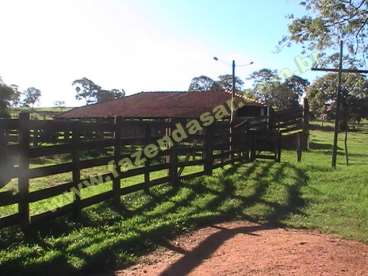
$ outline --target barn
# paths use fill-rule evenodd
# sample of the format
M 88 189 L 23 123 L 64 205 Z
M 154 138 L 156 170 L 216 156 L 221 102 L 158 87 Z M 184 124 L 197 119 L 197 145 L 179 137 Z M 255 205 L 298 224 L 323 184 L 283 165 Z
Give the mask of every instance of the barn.
M 232 97 L 231 93 L 223 91 L 212 91 L 210 92 L 142 92 L 111 101 L 78 107 L 73 109 L 58 116 L 58 119 L 96 119 L 120 117 L 127 119 L 159 119 L 182 118 L 199 118 L 200 115 L 211 110 L 217 106 L 222 105 L 229 107 Z M 266 116 L 268 107 L 237 93 L 234 98 L 235 103 L 243 102 L 243 106 L 236 111 L 236 118 Z

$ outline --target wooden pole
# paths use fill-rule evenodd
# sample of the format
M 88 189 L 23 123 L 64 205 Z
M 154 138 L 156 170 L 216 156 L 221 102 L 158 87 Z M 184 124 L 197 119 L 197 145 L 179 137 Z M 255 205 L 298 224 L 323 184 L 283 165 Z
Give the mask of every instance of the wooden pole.
M 115 117 L 114 122 L 114 159 L 116 174 L 113 178 L 113 203 L 115 207 L 119 208 L 121 204 L 121 173 L 121 169 L 119 165 L 119 163 L 121 155 L 121 128 L 122 118 L 120 117 Z
M 178 161 L 177 146 L 175 142 L 174 141 L 170 148 L 169 153 L 169 174 L 170 184 L 175 185 L 179 184 L 178 183 Z M 170 133 L 172 133 L 172 129 L 175 127 L 176 121 L 177 120 L 172 120 L 171 122 Z
M 305 150 L 309 150 L 309 128 L 310 114 L 310 110 L 309 103 L 307 98 L 304 98 L 304 102 L 303 117 L 303 134 L 304 142 L 303 146 L 305 146 Z
M 80 171 L 80 155 L 79 151 L 80 143 L 80 129 L 78 121 L 73 123 L 72 132 L 72 160 L 73 164 L 72 175 L 74 191 L 73 195 L 74 199 L 74 216 L 78 217 L 79 215 L 80 217 L 81 207 L 81 199 L 80 192 L 81 192 L 79 187 L 81 174 Z
M 334 138 L 333 144 L 332 163 L 332 168 L 336 168 L 337 155 L 338 141 L 338 137 L 340 118 L 340 112 L 341 92 L 342 79 L 343 53 L 343 42 L 341 39 L 340 44 L 340 58 L 339 62 L 338 83 L 337 90 L 336 111 L 335 123 Z
M 150 165 L 150 161 L 147 157 L 146 160 L 144 164 L 144 178 L 145 188 L 148 192 L 150 181 L 150 173 L 149 169 Z M 149 145 L 151 141 L 151 128 L 149 122 L 147 122 L 145 126 L 145 145 Z
M 20 197 L 18 205 L 20 220 L 21 227 L 26 236 L 29 234 L 30 218 L 30 211 L 28 198 L 29 190 L 29 170 L 30 160 L 29 156 L 30 144 L 30 133 L 29 126 L 30 114 L 21 112 L 19 116 L 19 142 L 20 148 L 19 171 L 18 188 Z
M 213 169 L 213 155 L 211 139 L 212 139 L 211 134 L 211 129 L 210 127 L 206 127 L 208 128 L 204 129 L 204 166 L 205 174 L 208 175 L 212 175 Z

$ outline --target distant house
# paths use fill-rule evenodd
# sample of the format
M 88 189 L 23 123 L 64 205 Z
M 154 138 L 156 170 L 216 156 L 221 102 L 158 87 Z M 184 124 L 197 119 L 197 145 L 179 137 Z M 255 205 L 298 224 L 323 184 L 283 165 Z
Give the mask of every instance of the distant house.
M 198 118 L 202 113 L 210 111 L 218 105 L 225 105 L 231 102 L 232 94 L 224 91 L 214 91 L 212 92 L 143 92 L 124 97 L 120 99 L 75 108 L 58 116 L 57 119 L 86 119 L 111 118 L 120 116 L 127 119 L 131 118 L 148 119 L 189 118 Z M 245 105 L 236 112 L 236 117 L 252 117 L 263 116 L 267 114 L 267 106 L 245 98 L 241 94 L 236 94 L 234 101 L 236 103 L 240 101 L 245 102 Z

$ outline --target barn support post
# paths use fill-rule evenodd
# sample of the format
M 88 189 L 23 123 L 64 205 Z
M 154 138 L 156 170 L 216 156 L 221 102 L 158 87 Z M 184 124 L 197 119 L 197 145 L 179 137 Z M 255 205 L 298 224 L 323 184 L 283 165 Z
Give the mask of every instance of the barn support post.
M 19 142 L 20 148 L 19 171 L 18 184 L 19 196 L 19 200 L 18 207 L 21 227 L 25 235 L 28 236 L 30 233 L 30 210 L 28 197 L 29 193 L 29 171 L 30 159 L 29 155 L 30 147 L 30 132 L 29 127 L 30 113 L 21 112 L 19 116 Z
M 74 192 L 73 191 L 74 210 L 73 212 L 75 217 L 79 217 L 81 213 L 81 205 L 80 186 L 79 188 L 81 174 L 80 173 L 80 155 L 79 151 L 80 141 L 80 126 L 79 122 L 73 122 L 72 131 L 72 163 L 73 161 L 72 177 Z
M 112 188 L 113 192 L 113 203 L 116 208 L 120 207 L 121 203 L 121 168 L 119 164 L 120 159 L 121 155 L 121 130 L 122 118 L 120 117 L 115 117 L 114 122 L 114 169 L 116 173 L 113 178 Z

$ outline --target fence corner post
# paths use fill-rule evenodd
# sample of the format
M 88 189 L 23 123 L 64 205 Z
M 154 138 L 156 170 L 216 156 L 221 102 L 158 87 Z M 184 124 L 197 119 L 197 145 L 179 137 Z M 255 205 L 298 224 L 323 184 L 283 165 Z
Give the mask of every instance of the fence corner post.
M 30 130 L 29 128 L 30 114 L 25 112 L 21 112 L 19 116 L 19 138 L 20 152 L 18 180 L 19 200 L 18 207 L 21 227 L 25 235 L 28 235 L 30 232 L 30 210 L 28 198 L 29 190 L 29 171 L 30 159 L 29 155 L 30 145 Z

